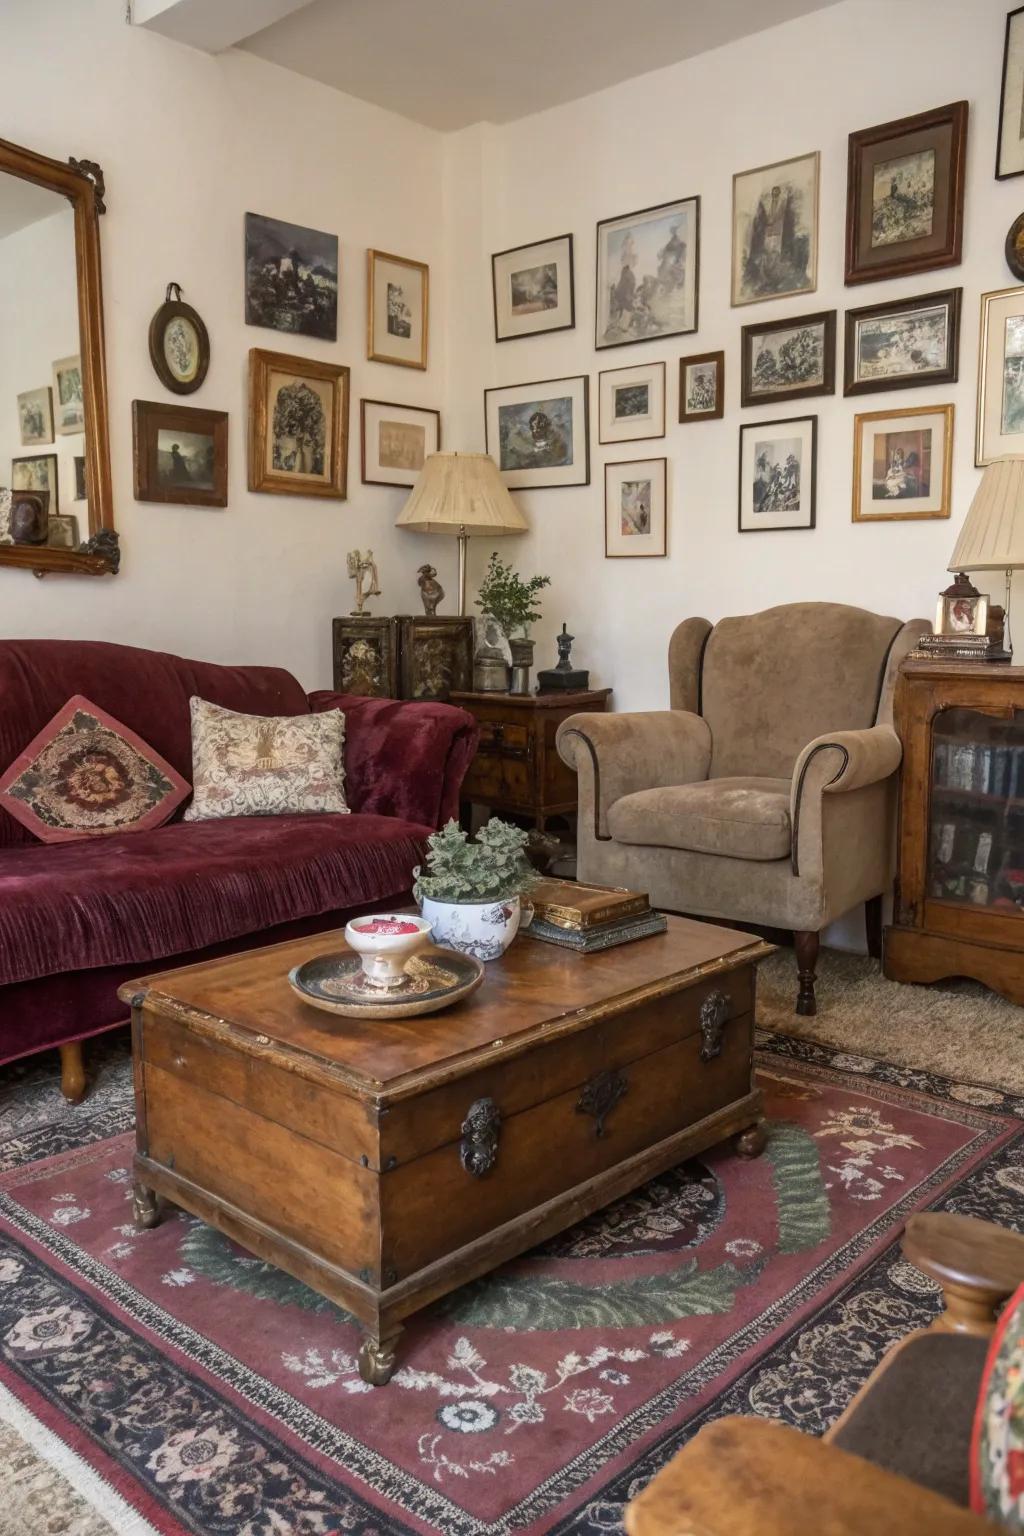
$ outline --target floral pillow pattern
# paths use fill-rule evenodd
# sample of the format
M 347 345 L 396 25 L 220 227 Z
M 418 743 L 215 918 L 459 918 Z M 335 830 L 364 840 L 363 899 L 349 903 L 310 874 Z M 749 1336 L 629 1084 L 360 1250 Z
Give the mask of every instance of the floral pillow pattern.
M 59 711 L 0 778 L 0 805 L 43 843 L 58 843 L 96 836 L 151 829 L 165 824 L 189 794 L 190 786 L 169 763 L 135 733 L 80 694 L 75 696 Z
M 348 813 L 344 790 L 344 714 L 337 709 L 306 716 L 269 717 L 240 714 L 195 697 L 191 698 L 194 798 L 184 817 L 188 820 L 301 813 Z
M 971 1459 L 971 1507 L 1008 1531 L 1024 1531 L 1024 1286 L 1020 1287 L 1006 1306 L 992 1343 L 984 1372 L 974 1426 Z

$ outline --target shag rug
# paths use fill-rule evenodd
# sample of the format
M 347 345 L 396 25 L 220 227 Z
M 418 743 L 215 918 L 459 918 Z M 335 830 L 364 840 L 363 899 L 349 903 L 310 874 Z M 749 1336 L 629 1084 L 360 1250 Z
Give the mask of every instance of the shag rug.
M 156 1230 L 137 1234 L 130 1222 L 131 1097 L 123 1044 L 108 1045 L 102 1081 L 86 1104 L 68 1113 L 39 1067 L 29 1068 L 0 1101 L 0 1444 L 12 1448 L 0 1491 L 0 1530 L 26 1536 L 59 1531 L 80 1535 L 382 1536 L 386 1533 L 618 1533 L 625 1502 L 703 1422 L 730 1411 L 770 1415 L 818 1434 L 835 1418 L 887 1347 L 938 1310 L 936 1287 L 900 1258 L 896 1239 L 909 1211 L 932 1204 L 1014 1224 L 1024 1192 L 1024 1099 L 763 1031 L 758 1065 L 772 1130 L 766 1154 L 743 1164 L 725 1146 L 694 1159 L 532 1253 L 438 1304 L 408 1327 L 399 1368 L 387 1389 L 366 1389 L 356 1374 L 357 1329 L 345 1314 L 184 1214 L 171 1212 Z

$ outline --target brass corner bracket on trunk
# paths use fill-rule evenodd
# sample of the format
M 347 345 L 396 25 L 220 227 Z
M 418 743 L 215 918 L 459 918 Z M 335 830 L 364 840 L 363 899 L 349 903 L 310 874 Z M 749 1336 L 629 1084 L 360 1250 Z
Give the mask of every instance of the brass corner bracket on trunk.
M 475 1101 L 471 1106 L 461 1127 L 460 1160 L 465 1171 L 474 1177 L 484 1177 L 496 1164 L 501 1117 L 500 1113 L 492 1098 L 485 1097 Z
M 576 1112 L 593 1116 L 595 1120 L 595 1134 L 598 1139 L 604 1136 L 604 1120 L 628 1090 L 628 1080 L 623 1072 L 616 1070 L 607 1070 L 598 1074 L 584 1086 L 576 1105 Z
M 726 994 L 718 989 L 709 993 L 700 1007 L 700 1023 L 701 1041 L 700 1058 L 702 1062 L 709 1062 L 721 1053 L 725 1029 L 729 1014 L 729 1000 Z

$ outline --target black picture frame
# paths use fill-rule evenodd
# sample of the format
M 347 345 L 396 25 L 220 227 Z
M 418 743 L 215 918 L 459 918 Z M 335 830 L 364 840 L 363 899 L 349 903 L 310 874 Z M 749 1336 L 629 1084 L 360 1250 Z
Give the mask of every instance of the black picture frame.
M 962 287 L 950 289 L 849 309 L 845 313 L 843 396 L 852 396 L 939 384 L 954 383 L 958 380 Z M 856 379 L 857 349 L 857 329 L 862 320 L 935 307 L 944 303 L 948 310 L 946 362 L 942 368 L 925 372 L 889 375 L 871 380 Z
M 834 309 L 764 322 L 754 322 L 741 327 L 741 407 L 782 403 L 789 401 L 835 394 L 836 352 L 836 327 L 837 313 Z M 821 384 L 754 392 L 752 358 L 753 343 L 757 337 L 819 325 L 823 331 L 823 380 Z
M 545 335 L 575 328 L 576 321 L 575 300 L 575 268 L 574 239 L 571 232 L 546 239 L 533 241 L 492 254 L 491 259 L 492 295 L 495 341 L 499 343 L 529 338 L 535 335 Z M 520 334 L 500 334 L 498 303 L 498 263 L 504 258 L 562 242 L 567 242 L 567 259 L 569 283 L 569 319 L 563 323 L 539 327 L 535 330 Z
M 548 386 L 580 385 L 580 396 L 583 408 L 583 474 L 572 479 L 549 482 L 526 481 L 513 485 L 506 480 L 509 490 L 532 490 L 570 488 L 589 485 L 591 481 L 590 396 L 590 374 L 580 374 L 544 380 L 488 387 L 484 389 L 485 451 L 494 458 L 503 477 L 507 474 L 544 474 L 544 468 L 534 469 L 503 470 L 498 455 L 498 443 L 491 443 L 490 414 L 490 398 L 518 390 L 541 390 Z
M 724 414 L 725 380 L 725 354 L 723 350 L 687 355 L 679 358 L 679 397 L 678 420 L 682 424 L 721 419 Z M 689 412 L 686 407 L 687 393 L 686 374 L 688 367 L 704 363 L 714 363 L 716 372 L 716 395 L 714 408 L 708 410 Z
M 1015 18 L 1024 15 L 1024 5 L 1008 12 L 1006 18 L 998 116 L 997 120 L 995 180 L 1008 180 L 1024 174 L 1024 163 L 1019 170 L 1002 170 L 1003 128 L 1006 106 L 1006 93 L 1011 37 Z
M 596 227 L 595 274 L 595 350 L 602 351 L 643 342 L 663 340 L 673 336 L 695 334 L 699 328 L 701 219 L 701 195 L 693 194 L 597 221 Z M 648 215 L 660 213 L 676 208 L 681 209 L 684 204 L 692 204 L 694 209 L 694 227 L 693 324 L 676 330 L 654 332 L 644 336 L 627 337 L 619 341 L 602 341 L 600 335 L 602 231 L 605 227 L 629 219 L 641 219 Z
M 738 488 L 737 525 L 739 533 L 782 531 L 808 531 L 816 528 L 817 480 L 817 415 L 811 414 L 806 416 L 778 419 L 770 421 L 749 421 L 740 423 L 738 442 Z M 790 425 L 802 424 L 810 422 L 811 448 L 811 488 L 809 521 L 782 526 L 754 528 L 743 526 L 743 458 L 745 433 L 763 431 Z

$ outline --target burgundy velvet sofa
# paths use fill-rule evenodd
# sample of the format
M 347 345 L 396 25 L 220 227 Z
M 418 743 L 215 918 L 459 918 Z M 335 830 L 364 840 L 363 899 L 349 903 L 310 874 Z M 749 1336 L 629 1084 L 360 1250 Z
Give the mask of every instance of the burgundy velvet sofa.
M 470 714 L 444 704 L 371 699 L 325 692 L 308 695 L 287 671 L 269 667 L 225 667 L 111 643 L 0 639 L 0 773 L 12 762 L 73 694 L 82 694 L 135 731 L 191 782 L 190 698 L 193 694 L 238 712 L 296 716 L 340 705 L 346 715 L 346 795 L 353 814 L 276 816 L 183 822 L 181 812 L 159 829 L 43 845 L 0 806 L 0 1063 L 55 1046 L 61 1049 L 62 1089 L 73 1102 L 84 1093 L 81 1041 L 124 1022 L 125 1012 L 116 995 L 119 984 L 138 975 L 336 927 L 356 910 L 379 909 L 406 898 L 428 834 L 457 813 L 460 785 L 475 749 L 477 728 Z

